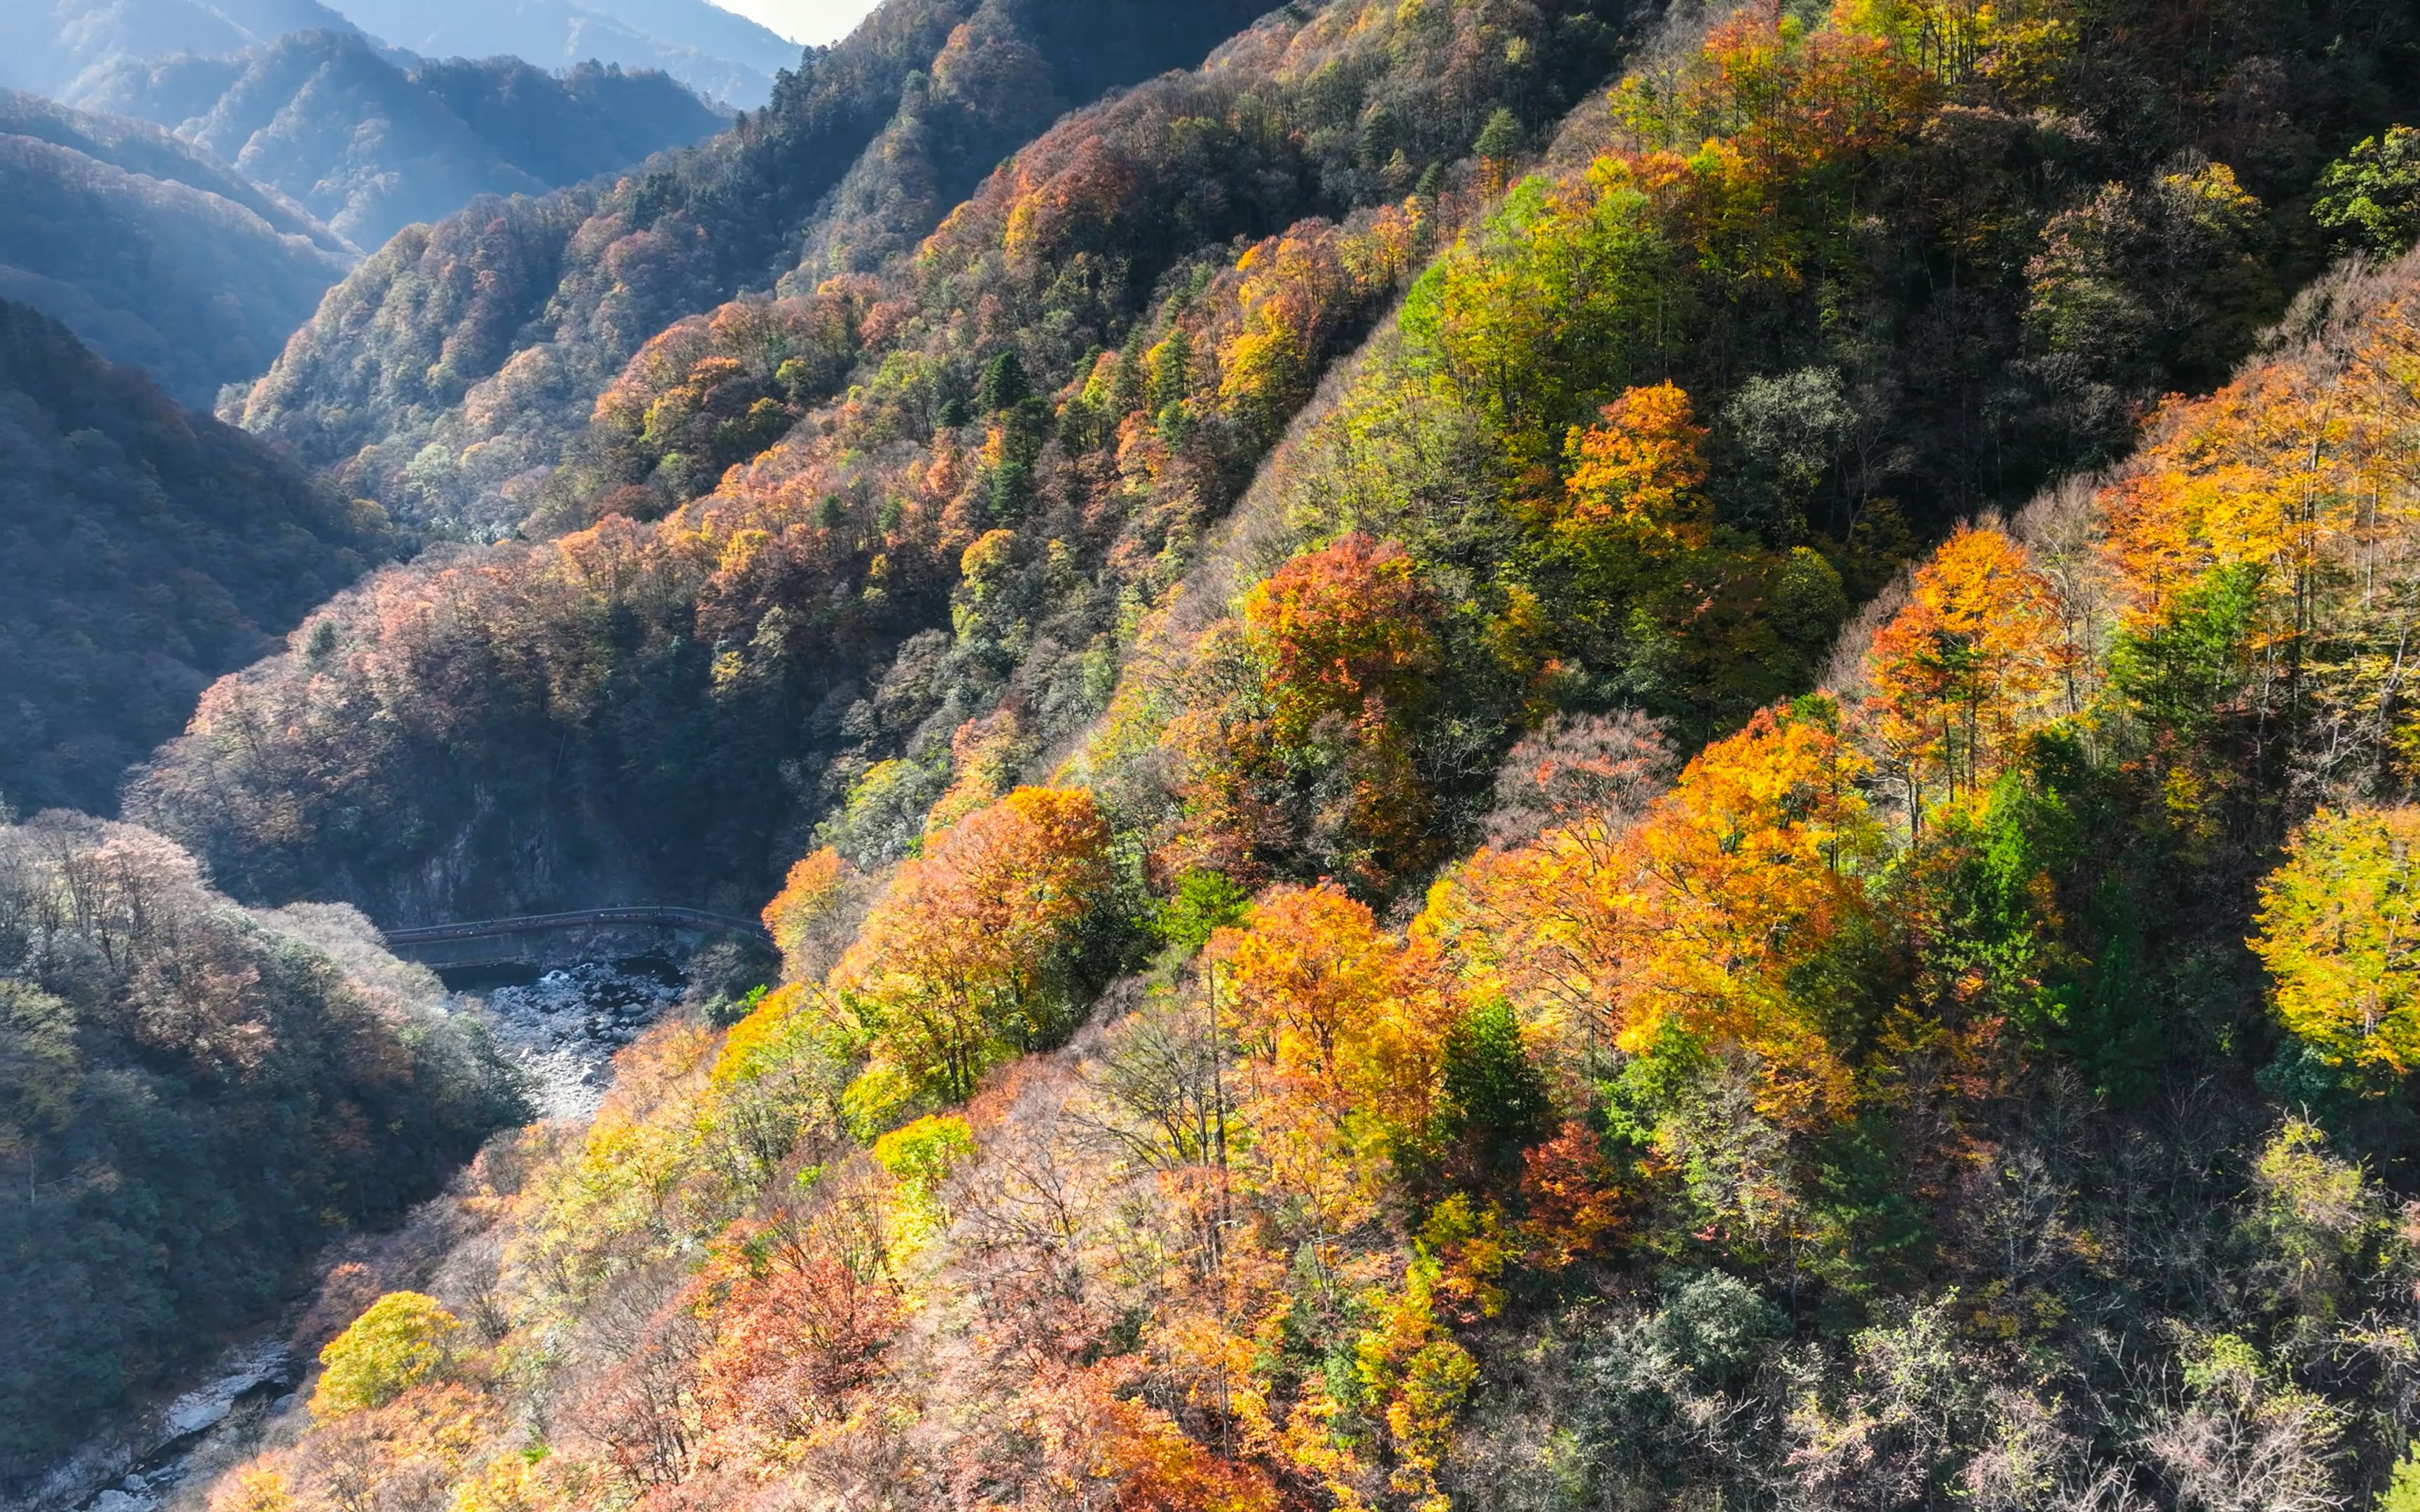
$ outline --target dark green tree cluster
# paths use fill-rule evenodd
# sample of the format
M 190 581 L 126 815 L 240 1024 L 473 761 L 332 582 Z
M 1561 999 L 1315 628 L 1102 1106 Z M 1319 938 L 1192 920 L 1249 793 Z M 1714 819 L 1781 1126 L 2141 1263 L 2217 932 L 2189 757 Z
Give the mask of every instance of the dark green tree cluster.
M 357 1227 L 391 1221 L 429 1192 L 491 1131 L 521 1113 L 518 1096 L 474 1020 L 452 1014 L 434 978 L 385 956 L 374 928 L 348 909 L 305 908 L 274 918 L 248 915 L 204 886 L 190 856 L 148 831 L 56 814 L 0 831 L 0 1473 L 23 1475 L 112 1409 L 208 1354 L 217 1335 L 261 1321 L 291 1292 L 296 1266 L 326 1241 Z

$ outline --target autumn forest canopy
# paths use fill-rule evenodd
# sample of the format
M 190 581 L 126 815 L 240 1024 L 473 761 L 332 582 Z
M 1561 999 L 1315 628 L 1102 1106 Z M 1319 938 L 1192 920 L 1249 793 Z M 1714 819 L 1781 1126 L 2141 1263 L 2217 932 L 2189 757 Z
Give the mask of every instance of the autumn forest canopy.
M 82 656 L 153 702 L 106 707 L 51 691 L 0 710 L 0 791 L 85 808 L 0 826 L 0 1181 L 8 1254 L 0 1456 L 30 1460 L 312 1283 L 308 1256 L 335 1233 L 405 1227 L 320 1284 L 300 1332 L 313 1372 L 250 1457 L 188 1495 L 215 1512 L 907 1509 L 1299 1512 L 1696 1508 L 2301 1512 L 2420 1510 L 2420 20 L 2410 3 L 1879 0 L 1662 7 L 1608 0 L 1348 0 L 1166 8 L 1114 0 L 890 0 L 721 136 L 622 174 L 407 228 L 348 276 L 213 427 L 26 316 L 0 416 L 48 471 L 13 503 L 46 608 L 0 628 L 11 694 Z M 649 1028 L 594 1118 L 533 1122 L 469 1011 L 378 949 L 375 928 L 622 902 L 760 912 L 781 964 Z M 170 509 L 216 547 L 168 576 L 127 544 Z M 177 649 L 166 671 L 92 601 L 105 592 Z M 224 510 L 228 492 L 289 500 L 277 530 Z

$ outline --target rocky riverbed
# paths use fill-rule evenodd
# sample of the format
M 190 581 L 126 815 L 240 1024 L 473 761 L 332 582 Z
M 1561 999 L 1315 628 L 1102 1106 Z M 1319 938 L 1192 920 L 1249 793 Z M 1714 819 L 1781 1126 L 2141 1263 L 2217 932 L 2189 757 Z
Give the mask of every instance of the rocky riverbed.
M 76 1506 L 93 1512 L 147 1512 L 176 1496 L 216 1446 L 253 1437 L 271 1415 L 292 1408 L 301 1367 L 281 1337 L 262 1337 L 229 1348 L 194 1388 L 153 1412 L 97 1436 L 63 1460 L 21 1501 L 8 1504 L 36 1512 Z
M 487 1017 L 499 1048 L 529 1076 L 533 1108 L 541 1119 L 584 1118 L 593 1112 L 611 1084 L 612 1057 L 682 997 L 684 983 L 679 972 L 667 962 L 641 960 L 617 963 L 591 962 L 547 973 L 529 984 L 494 987 L 483 994 Z

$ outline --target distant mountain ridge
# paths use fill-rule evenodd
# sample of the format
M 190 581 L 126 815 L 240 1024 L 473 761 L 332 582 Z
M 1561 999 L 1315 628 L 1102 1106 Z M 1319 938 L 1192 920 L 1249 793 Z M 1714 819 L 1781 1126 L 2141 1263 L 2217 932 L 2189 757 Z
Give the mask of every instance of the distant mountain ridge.
M 316 0 L 13 0 L 0 8 L 0 86 L 65 99 L 78 93 L 78 78 L 86 70 L 129 56 L 165 56 L 182 53 L 213 55 L 231 54 L 297 30 L 359 30 L 343 14 Z
M 650 338 L 752 287 L 807 285 L 909 248 L 986 174 L 1068 108 L 1200 59 L 1264 9 L 1258 0 L 1210 0 L 1177 16 L 1145 0 L 892 0 L 838 46 L 817 51 L 737 128 L 610 185 L 587 185 L 531 202 L 484 203 L 387 244 L 334 294 L 251 393 L 221 412 L 290 446 L 308 466 L 337 469 L 339 486 L 410 522 L 492 536 L 519 526 L 607 386 Z
M 26 94 L 0 90 L 0 198 L 12 212 L 0 220 L 0 299 L 17 299 L 60 320 L 113 362 L 141 364 L 188 407 L 208 409 L 221 386 L 262 371 L 360 255 L 358 249 L 296 207 L 152 125 L 70 109 Z
M 774 75 L 799 67 L 804 49 L 758 23 L 703 0 L 517 0 L 505 5 L 475 0 L 345 0 L 342 8 L 354 23 L 395 44 L 429 57 L 513 54 L 551 69 L 592 60 L 631 68 L 659 68 L 708 96 L 738 108 L 755 108 L 769 100 Z
M 728 122 L 668 75 L 584 63 L 557 77 L 518 58 L 402 63 L 359 33 L 321 30 L 288 35 L 226 57 L 187 54 L 163 59 L 121 58 L 85 73 L 75 103 L 154 122 L 295 200 L 359 246 L 375 249 L 408 224 L 441 219 L 481 193 L 538 193 L 625 166 L 664 148 L 707 136 Z
M 803 50 L 768 28 L 703 0 L 515 0 L 500 5 L 467 0 L 349 0 L 335 8 L 316 0 L 14 0 L 0 8 L 0 86 L 81 100 L 95 85 L 94 73 L 127 59 L 162 59 L 182 54 L 223 58 L 298 32 L 327 31 L 352 34 L 424 58 L 518 56 L 547 71 L 590 62 L 662 70 L 703 96 L 752 109 L 768 100 L 776 73 L 799 66 Z

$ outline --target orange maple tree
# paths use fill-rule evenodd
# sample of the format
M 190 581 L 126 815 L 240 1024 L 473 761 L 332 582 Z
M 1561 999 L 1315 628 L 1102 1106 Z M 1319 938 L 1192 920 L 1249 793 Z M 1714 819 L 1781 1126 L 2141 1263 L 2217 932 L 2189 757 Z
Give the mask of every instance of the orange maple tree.
M 1614 837 L 1587 825 L 1551 830 L 1511 853 L 1483 850 L 1434 897 L 1414 933 L 1452 942 L 1465 972 L 1481 990 L 1505 992 L 1549 1038 L 1605 1036 L 1629 1055 L 1653 1054 L 1669 1033 L 1707 1049 L 1745 1051 L 1758 1060 L 1761 1110 L 1782 1123 L 1806 1124 L 1848 1106 L 1849 1070 L 1792 986 L 1792 976 L 1870 908 L 1864 881 L 1882 842 L 1859 784 L 1870 764 L 1840 734 L 1835 707 L 1822 700 L 1802 710 L 1765 710 L 1739 733 L 1708 747 L 1637 825 Z
M 982 1072 L 999 1057 L 1033 1046 L 1052 1026 L 1054 973 L 1063 968 L 1078 930 L 1111 884 L 1109 829 L 1091 794 L 1079 789 L 1021 787 L 941 833 L 925 856 L 905 862 L 836 970 L 835 984 L 869 1031 L 876 1056 L 911 1079 L 954 1099 L 970 1095 Z
M 1884 764 L 1904 785 L 1912 825 L 1921 826 L 1926 786 L 1937 777 L 1951 797 L 1982 790 L 2004 764 L 2022 731 L 2050 715 L 2071 654 L 2054 588 L 2032 565 L 2025 548 L 1997 528 L 1962 528 L 1916 574 L 1908 602 L 1872 639 L 1866 663 L 1875 692 L 1864 710 L 1884 752 Z
M 1647 550 L 1704 546 L 1713 523 L 1712 503 L 1700 491 L 1708 474 L 1701 448 L 1707 430 L 1694 423 L 1688 395 L 1668 380 L 1651 387 L 1632 388 L 1602 409 L 1598 424 L 1573 430 L 1567 443 L 1567 502 L 1558 528 L 1578 537 L 1612 530 Z

